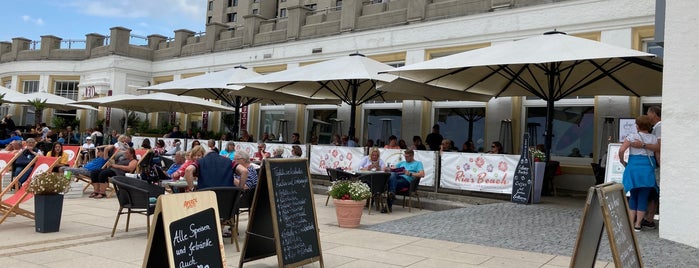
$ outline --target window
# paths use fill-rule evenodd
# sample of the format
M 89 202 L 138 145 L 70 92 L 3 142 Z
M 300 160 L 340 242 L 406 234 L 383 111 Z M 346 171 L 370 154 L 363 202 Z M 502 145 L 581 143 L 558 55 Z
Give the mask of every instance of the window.
M 312 10 L 316 10 L 317 8 L 317 4 L 309 4 L 304 6 Z
M 646 38 L 642 39 L 642 50 L 648 53 L 654 54 L 662 58 L 664 55 L 664 48 L 654 41 L 654 38 Z
M 268 105 L 266 106 L 261 106 L 260 117 L 260 128 L 258 133 L 250 133 L 257 141 L 262 135 L 265 132 L 272 134 L 277 138 L 279 137 L 279 120 L 284 118 L 284 105 Z
M 76 101 L 78 100 L 78 81 L 56 81 L 55 86 L 55 95 L 61 96 Z
M 592 156 L 594 143 L 593 139 L 595 127 L 594 124 L 594 106 L 557 106 L 554 110 L 553 130 L 552 131 L 553 136 L 551 152 L 551 156 L 575 157 L 588 158 Z M 530 135 L 532 145 L 545 143 L 544 136 L 546 121 L 546 107 L 527 107 L 526 111 L 526 130 Z
M 208 10 L 210 11 L 214 10 L 213 9 L 214 2 L 213 1 L 209 1 L 208 4 Z
M 261 1 L 259 0 L 253 0 L 253 3 L 258 3 Z
M 455 149 L 461 150 L 464 143 L 470 139 L 474 142 L 475 147 L 479 152 L 488 151 L 491 149 L 485 145 L 489 145 L 491 141 L 485 141 L 485 119 L 486 111 L 484 107 L 462 107 L 465 105 L 455 105 L 449 102 L 434 103 L 439 108 L 435 108 L 435 114 L 434 123 L 440 125 L 440 134 L 445 138 L 453 141 Z M 424 142 L 426 137 L 422 137 Z
M 253 9 L 252 12 L 252 14 L 256 14 L 255 15 L 259 14 L 259 10 L 257 9 Z
M 237 13 L 233 12 L 235 13 L 229 13 L 228 16 L 228 22 L 236 22 L 237 20 Z
M 232 5 L 233 6 L 238 6 L 238 0 L 233 0 Z
M 228 0 L 227 3 L 227 7 L 229 7 L 233 6 L 233 0 Z
M 23 93 L 27 94 L 37 92 L 39 91 L 39 81 L 37 80 L 32 80 L 28 81 L 23 81 Z
M 413 138 L 401 137 L 402 110 L 398 109 L 380 109 L 376 108 L 374 109 L 365 109 L 366 116 L 365 120 L 367 128 L 367 138 L 373 140 L 375 145 L 382 147 L 385 145 L 391 135 L 395 135 L 399 139 L 404 139 L 409 146 Z M 358 137 L 358 132 L 354 134 Z
M 337 0 L 335 4 L 336 8 L 337 6 L 339 11 L 340 10 L 342 6 L 342 0 Z
M 287 17 L 287 9 L 285 8 L 281 8 L 283 9 L 280 9 L 279 17 L 283 18 Z
M 212 21 L 212 16 L 208 16 L 207 19 L 207 24 L 210 24 Z
M 340 135 L 345 134 L 347 129 L 340 129 L 342 126 L 342 122 L 337 121 L 337 108 L 329 106 L 327 107 L 309 108 L 307 113 L 308 117 L 307 123 L 308 125 L 306 140 L 307 143 L 330 144 L 334 132 L 341 132 Z

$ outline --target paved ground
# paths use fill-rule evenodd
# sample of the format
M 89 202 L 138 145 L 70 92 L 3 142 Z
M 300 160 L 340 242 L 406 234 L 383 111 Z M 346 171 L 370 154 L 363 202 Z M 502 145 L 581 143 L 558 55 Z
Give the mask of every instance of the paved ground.
M 360 228 L 354 229 L 339 228 L 336 223 L 333 206 L 324 206 L 326 195 L 316 195 L 315 200 L 325 267 L 568 267 L 581 212 L 582 200 L 553 199 L 541 205 L 525 206 L 502 202 L 437 212 L 414 210 L 410 212 L 397 206 L 392 214 L 364 214 Z M 45 234 L 34 232 L 34 221 L 21 217 L 10 218 L 0 226 L 0 267 L 140 267 L 147 242 L 144 217 L 136 215 L 132 218 L 130 232 L 124 232 L 125 219 L 121 220 L 115 238 L 109 237 L 119 203 L 113 198 L 98 200 L 89 199 L 75 190 L 66 197 L 60 232 Z M 657 231 L 641 232 L 641 246 L 646 267 L 698 267 L 699 251 L 657 238 Z M 224 244 L 228 267 L 236 267 L 240 256 L 232 244 Z M 277 265 L 275 257 L 245 263 L 245 267 L 272 267 Z M 611 267 L 608 247 L 602 247 L 596 267 Z M 28 202 L 23 207 L 32 211 L 33 202 Z M 240 223 L 245 227 L 247 219 L 245 214 Z M 305 267 L 319 267 L 318 262 Z

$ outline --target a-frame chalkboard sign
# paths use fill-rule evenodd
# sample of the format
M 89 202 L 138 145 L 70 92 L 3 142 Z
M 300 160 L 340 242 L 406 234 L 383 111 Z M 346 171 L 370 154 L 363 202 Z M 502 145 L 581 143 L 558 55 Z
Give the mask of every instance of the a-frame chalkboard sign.
M 524 204 L 528 204 L 531 197 L 531 193 L 533 189 L 532 176 L 532 167 L 529 155 L 529 137 L 528 133 L 524 133 L 523 135 L 521 155 L 514 172 L 511 197 L 511 202 Z
M 258 183 L 251 208 L 245 240 L 238 267 L 243 267 L 243 263 L 276 255 L 279 267 L 296 267 L 318 261 L 321 267 L 324 267 L 318 229 L 314 199 L 307 158 L 303 158 L 297 159 L 266 159 L 259 172 Z
M 142 267 L 178 267 L 211 268 L 226 267 L 224 248 L 222 241 L 217 201 L 215 193 L 211 191 L 162 195 L 158 198 L 154 215 L 154 223 L 151 228 L 147 246 Z
M 624 190 L 623 185 L 611 182 L 591 187 L 589 190 L 572 259 L 569 267 L 594 267 L 603 231 L 606 230 L 614 261 L 616 267 L 643 267 L 642 260 L 632 222 L 628 215 L 628 204 Z

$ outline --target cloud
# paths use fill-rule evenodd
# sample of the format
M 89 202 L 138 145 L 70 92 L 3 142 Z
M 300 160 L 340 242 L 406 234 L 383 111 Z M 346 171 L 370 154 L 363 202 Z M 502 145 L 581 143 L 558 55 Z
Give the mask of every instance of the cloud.
M 43 19 L 39 18 L 37 18 L 35 19 L 28 15 L 23 15 L 22 18 L 23 21 L 26 22 L 34 24 L 38 26 L 43 26 L 44 24 L 44 23 Z
M 168 18 L 189 19 L 202 21 L 205 16 L 206 1 L 196 0 L 125 0 L 118 1 L 108 0 L 71 0 L 68 4 L 80 13 L 98 17 L 109 18 Z

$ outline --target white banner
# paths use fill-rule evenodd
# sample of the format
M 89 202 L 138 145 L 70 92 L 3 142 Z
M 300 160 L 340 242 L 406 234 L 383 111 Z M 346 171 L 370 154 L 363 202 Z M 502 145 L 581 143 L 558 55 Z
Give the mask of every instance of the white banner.
M 511 194 L 512 190 L 512 180 L 516 166 L 519 160 L 519 155 L 513 155 L 466 153 L 446 152 L 441 155 L 441 173 L 440 186 L 444 188 L 496 193 Z
M 310 164 L 311 174 L 320 175 L 327 175 L 326 168 L 339 168 L 357 170 L 360 161 L 365 155 L 365 147 L 351 147 L 331 146 L 311 145 Z
M 436 159 L 436 155 L 434 151 L 415 151 L 415 160 L 422 162 L 425 172 L 425 176 L 420 181 L 421 186 L 435 186 Z M 403 149 L 389 149 L 379 148 L 380 157 L 389 167 L 392 163 L 394 165 L 399 162 L 404 160 Z
M 244 152 L 248 153 L 250 157 L 254 157 L 254 153 L 257 152 L 257 143 L 255 142 L 239 142 L 235 141 L 235 151 L 238 152 L 244 151 Z
M 282 155 L 283 158 L 290 158 L 292 155 L 292 146 L 296 144 L 271 143 L 266 143 L 266 147 L 268 152 L 272 155 L 274 155 L 274 150 L 279 147 L 281 147 L 284 149 L 284 153 Z M 301 158 L 303 158 L 307 157 L 307 146 L 304 144 L 299 144 L 297 145 L 301 147 L 302 153 Z
M 182 148 L 187 151 L 191 150 L 193 146 L 192 145 L 193 142 L 195 141 L 199 141 L 199 143 L 204 149 L 208 150 L 208 140 L 204 139 L 185 139 L 186 148 Z
M 622 143 L 611 143 L 608 145 L 608 149 L 605 161 L 605 182 L 611 182 L 622 183 L 623 179 L 623 175 L 625 168 L 621 163 L 618 153 Z M 629 154 L 629 150 L 626 150 L 624 156 L 624 160 L 628 162 Z

